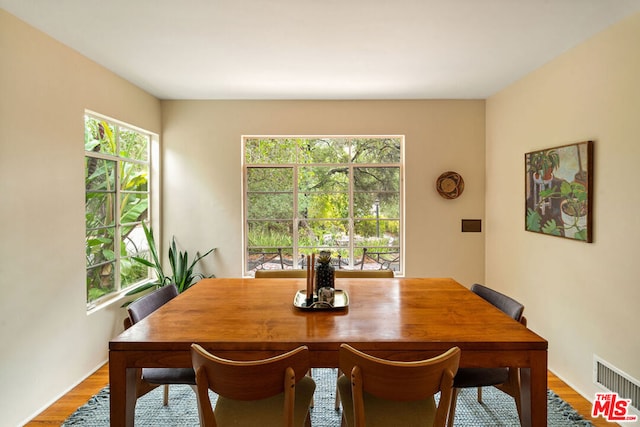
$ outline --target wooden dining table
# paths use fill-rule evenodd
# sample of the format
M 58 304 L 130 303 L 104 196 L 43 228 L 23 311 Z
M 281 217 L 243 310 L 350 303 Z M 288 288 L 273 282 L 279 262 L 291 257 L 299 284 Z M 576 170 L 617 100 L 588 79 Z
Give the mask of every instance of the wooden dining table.
M 379 357 L 405 361 L 429 358 L 456 346 L 462 349 L 460 367 L 521 367 L 523 426 L 547 426 L 547 341 L 497 309 L 454 280 L 448 278 L 336 279 L 336 287 L 348 295 L 348 307 L 336 310 L 305 310 L 294 306 L 295 293 L 306 288 L 306 279 L 217 278 L 202 280 L 143 320 L 123 332 L 109 343 L 110 413 L 111 426 L 133 426 L 136 395 L 136 367 L 191 367 L 190 345 L 195 342 L 217 355 L 229 359 L 252 360 L 273 356 L 303 345 L 309 346 L 311 367 L 338 367 L 338 348 L 343 342 Z

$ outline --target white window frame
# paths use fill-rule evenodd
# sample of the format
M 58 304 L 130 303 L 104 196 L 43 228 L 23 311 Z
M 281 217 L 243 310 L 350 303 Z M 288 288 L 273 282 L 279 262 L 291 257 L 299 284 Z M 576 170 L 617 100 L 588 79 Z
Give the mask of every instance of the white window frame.
M 136 126 L 90 110 L 85 110 L 83 119 L 88 116 L 97 120 L 105 121 L 114 126 L 139 133 L 148 137 L 147 161 L 126 158 L 111 154 L 90 152 L 85 150 L 83 161 L 88 157 L 116 162 L 115 183 L 115 212 L 119 212 L 122 192 L 120 187 L 120 169 L 122 161 L 146 165 L 148 173 L 146 195 L 148 199 L 147 216 L 144 222 L 153 226 L 157 239 L 159 235 L 158 221 L 154 213 L 158 211 L 159 202 L 156 189 L 159 179 L 159 135 L 152 132 Z M 154 272 L 149 268 L 147 277 L 123 289 L 121 279 L 121 255 L 119 250 L 114 250 L 115 262 L 114 280 L 115 290 L 92 301 L 87 301 L 87 313 L 92 312 L 123 296 L 123 294 L 154 279 Z M 114 215 L 116 243 L 120 241 L 122 225 L 118 215 Z M 117 148 L 115 153 L 119 153 L 119 141 L 117 138 Z M 85 271 L 88 272 L 89 267 L 85 266 Z
M 282 139 L 299 138 L 303 139 L 340 138 L 360 139 L 375 138 L 385 139 L 396 138 L 401 140 L 400 159 L 399 163 L 349 163 L 349 182 L 353 183 L 353 172 L 354 168 L 377 167 L 398 167 L 400 176 L 399 191 L 399 235 L 400 241 L 398 249 L 399 253 L 398 269 L 393 272 L 398 277 L 404 276 L 405 248 L 406 235 L 405 230 L 405 176 L 404 172 L 405 160 L 405 135 L 267 135 L 261 134 L 259 135 L 245 135 L 241 136 L 242 152 L 242 180 L 243 184 L 242 211 L 243 230 L 242 241 L 242 269 L 244 277 L 250 277 L 253 273 L 248 268 L 248 260 L 249 256 L 248 247 L 248 204 L 247 197 L 248 193 L 247 172 L 248 168 L 262 167 L 269 168 L 281 167 L 294 169 L 293 177 L 294 183 L 298 181 L 297 176 L 298 167 L 328 166 L 326 163 L 309 163 L 281 164 L 277 163 L 263 164 L 248 164 L 246 160 L 246 140 L 251 139 Z M 293 253 L 297 254 L 300 247 L 298 243 L 298 226 L 300 218 L 298 216 L 298 188 L 294 184 L 293 195 Z M 354 187 L 349 185 L 349 235 L 353 237 L 354 227 L 354 221 L 360 218 L 354 218 Z M 353 254 L 356 242 L 351 237 L 348 248 L 349 253 Z M 354 257 L 350 257 L 347 269 L 354 269 Z M 300 268 L 296 259 L 292 268 Z

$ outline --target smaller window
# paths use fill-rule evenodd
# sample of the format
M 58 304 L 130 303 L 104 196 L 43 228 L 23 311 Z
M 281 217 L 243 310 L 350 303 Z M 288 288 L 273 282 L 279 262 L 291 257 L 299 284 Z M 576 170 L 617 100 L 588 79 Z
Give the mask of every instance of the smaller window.
M 86 280 L 87 302 L 89 309 L 101 299 L 149 278 L 151 273 L 148 268 L 132 260 L 132 256 L 147 256 L 148 248 L 141 222 L 149 220 L 150 191 L 149 178 L 150 172 L 149 153 L 152 134 L 134 128 L 96 115 L 85 114 L 85 211 L 86 233 Z

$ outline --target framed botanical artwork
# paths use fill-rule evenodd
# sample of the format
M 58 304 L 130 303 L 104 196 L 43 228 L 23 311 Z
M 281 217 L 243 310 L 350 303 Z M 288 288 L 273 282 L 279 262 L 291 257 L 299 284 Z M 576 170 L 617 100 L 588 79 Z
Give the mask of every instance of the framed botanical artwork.
M 593 140 L 525 153 L 525 192 L 526 202 L 525 229 L 528 231 L 588 242 L 592 242 Z

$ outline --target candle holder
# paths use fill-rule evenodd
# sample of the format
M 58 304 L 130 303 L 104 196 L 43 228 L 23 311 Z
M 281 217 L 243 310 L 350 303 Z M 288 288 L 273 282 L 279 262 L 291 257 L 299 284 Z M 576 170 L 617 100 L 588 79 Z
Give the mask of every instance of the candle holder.
M 307 305 L 307 295 L 306 290 L 299 290 L 294 297 L 293 304 L 298 309 L 306 311 L 337 311 L 346 310 L 349 305 L 349 296 L 346 291 L 338 289 L 334 289 L 333 298 L 333 302 L 321 301 L 317 298 L 313 298 L 311 303 Z
M 332 306 L 334 305 L 335 297 L 335 289 L 332 287 L 323 287 L 318 290 L 318 302 L 326 303 Z

